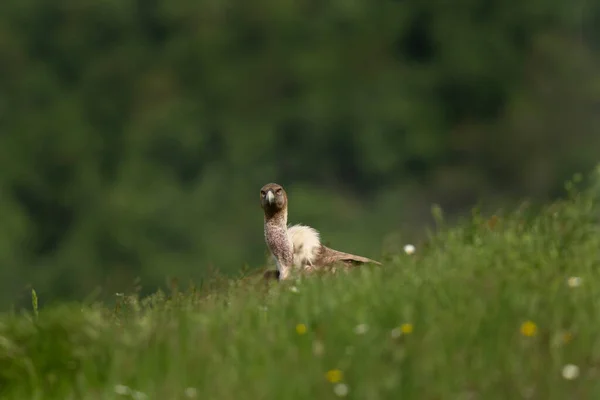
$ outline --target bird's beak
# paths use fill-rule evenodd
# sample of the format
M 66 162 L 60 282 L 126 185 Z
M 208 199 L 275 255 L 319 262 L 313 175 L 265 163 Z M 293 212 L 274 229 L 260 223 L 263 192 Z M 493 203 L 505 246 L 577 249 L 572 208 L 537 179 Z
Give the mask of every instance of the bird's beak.
M 273 204 L 275 198 L 273 192 L 270 190 L 269 190 L 266 196 L 266 199 L 269 204 Z

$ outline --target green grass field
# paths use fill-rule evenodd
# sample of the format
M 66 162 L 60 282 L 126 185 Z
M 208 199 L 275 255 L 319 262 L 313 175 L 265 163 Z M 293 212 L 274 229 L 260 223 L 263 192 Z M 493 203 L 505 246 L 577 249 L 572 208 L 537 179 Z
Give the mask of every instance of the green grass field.
M 231 281 L 214 288 L 199 288 L 138 299 L 134 296 L 116 296 L 114 305 L 96 306 L 76 304 L 55 305 L 0 317 L 0 399 L 213 399 L 217 400 L 296 399 L 544 399 L 600 399 L 600 319 L 600 290 L 598 286 L 600 259 L 599 212 L 595 192 L 590 190 L 542 208 L 523 207 L 490 217 L 474 215 L 457 226 L 444 228 L 443 220 L 427 242 L 416 245 L 416 253 L 385 255 L 383 267 L 361 267 L 350 272 L 307 277 L 294 282 L 265 284 L 257 277 Z

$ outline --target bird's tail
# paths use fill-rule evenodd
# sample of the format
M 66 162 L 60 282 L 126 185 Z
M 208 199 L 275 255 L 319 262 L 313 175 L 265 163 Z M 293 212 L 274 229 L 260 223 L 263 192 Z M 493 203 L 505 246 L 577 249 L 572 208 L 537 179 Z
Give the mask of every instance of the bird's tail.
M 343 262 L 347 264 L 357 264 L 372 263 L 378 265 L 382 265 L 381 263 L 375 260 L 365 257 L 344 252 L 332 249 L 323 245 L 322 246 L 321 255 L 322 261 L 326 264 L 331 264 L 337 262 Z

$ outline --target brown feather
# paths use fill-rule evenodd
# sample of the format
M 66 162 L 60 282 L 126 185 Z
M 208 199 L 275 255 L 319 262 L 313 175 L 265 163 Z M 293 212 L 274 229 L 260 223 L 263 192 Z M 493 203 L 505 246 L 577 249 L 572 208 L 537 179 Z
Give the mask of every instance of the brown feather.
M 358 265 L 367 263 L 371 263 L 381 265 L 381 263 L 377 261 L 361 256 L 335 250 L 323 245 L 321 245 L 320 251 L 318 256 L 314 263 L 315 266 L 320 267 L 329 266 L 335 263 L 339 262 L 343 262 L 350 265 Z

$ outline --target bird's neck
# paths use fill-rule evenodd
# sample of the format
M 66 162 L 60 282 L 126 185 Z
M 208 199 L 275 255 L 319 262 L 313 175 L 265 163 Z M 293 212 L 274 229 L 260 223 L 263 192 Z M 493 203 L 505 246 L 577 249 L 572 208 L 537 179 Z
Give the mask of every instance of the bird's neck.
M 288 218 L 287 208 L 272 213 L 265 210 L 264 219 L 265 226 L 268 225 L 283 227 L 287 227 L 287 216 Z

